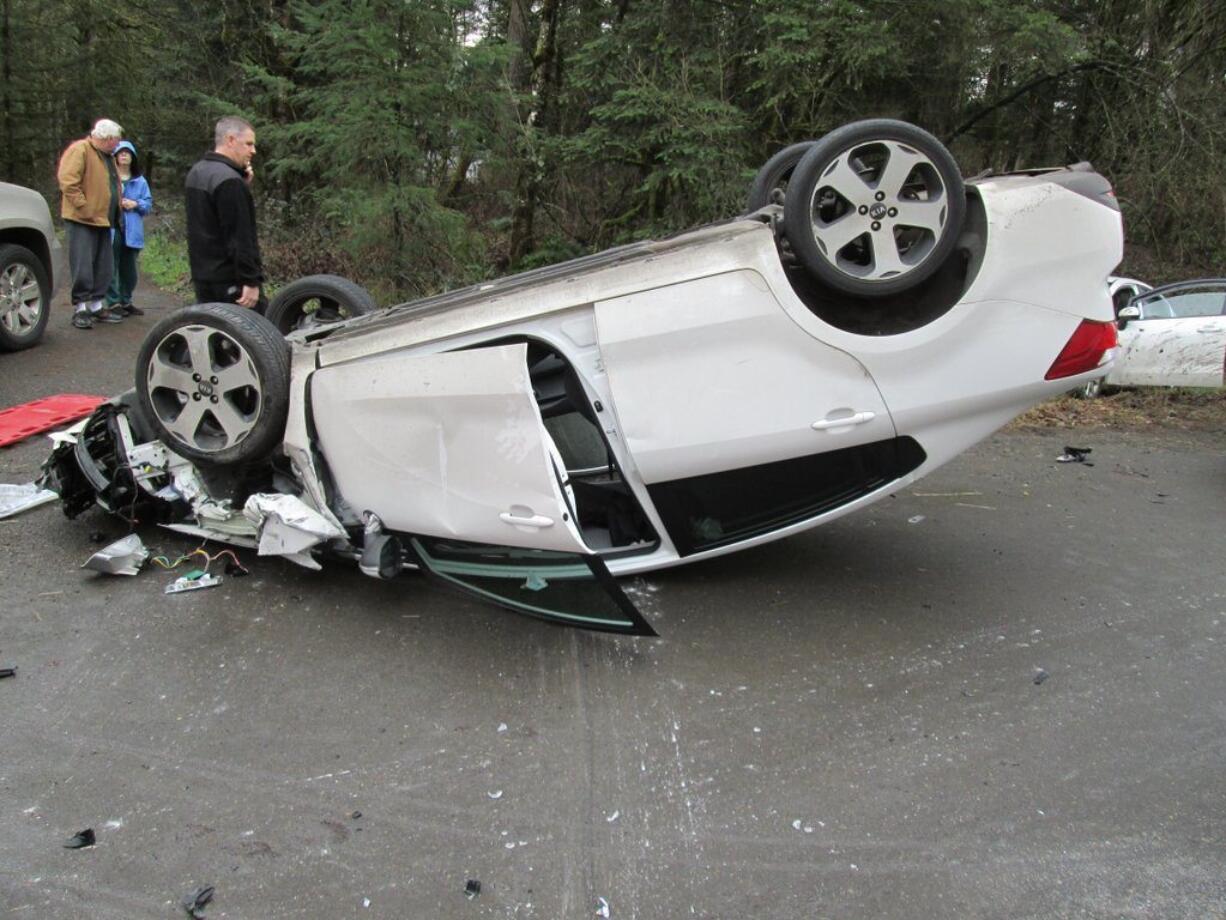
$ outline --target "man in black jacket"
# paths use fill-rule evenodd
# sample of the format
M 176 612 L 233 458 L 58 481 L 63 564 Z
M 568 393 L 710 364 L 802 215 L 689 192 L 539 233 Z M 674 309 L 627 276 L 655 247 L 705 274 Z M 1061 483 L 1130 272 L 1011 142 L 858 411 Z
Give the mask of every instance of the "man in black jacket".
M 263 313 L 267 304 L 260 287 L 263 280 L 262 262 L 257 237 L 254 202 L 250 187 L 253 175 L 250 163 L 256 151 L 254 129 L 246 120 L 231 116 L 218 120 L 215 130 L 215 148 L 195 164 L 187 175 L 185 193 L 189 260 L 193 284 L 198 302 L 231 302 Z

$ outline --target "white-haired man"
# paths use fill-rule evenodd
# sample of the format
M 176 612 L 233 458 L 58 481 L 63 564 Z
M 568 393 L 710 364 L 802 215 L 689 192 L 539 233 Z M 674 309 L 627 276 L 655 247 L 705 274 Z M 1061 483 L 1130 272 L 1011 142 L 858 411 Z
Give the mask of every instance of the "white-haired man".
M 116 323 L 122 321 L 122 315 L 105 308 L 103 302 L 111 279 L 113 263 L 111 233 L 119 218 L 121 192 L 116 168 L 111 155 L 122 137 L 122 127 L 115 122 L 105 118 L 97 121 L 89 135 L 68 145 L 61 156 L 57 174 L 62 197 L 61 212 L 64 221 L 72 281 L 71 298 L 74 309 L 72 323 L 76 328 L 89 329 L 97 322 Z

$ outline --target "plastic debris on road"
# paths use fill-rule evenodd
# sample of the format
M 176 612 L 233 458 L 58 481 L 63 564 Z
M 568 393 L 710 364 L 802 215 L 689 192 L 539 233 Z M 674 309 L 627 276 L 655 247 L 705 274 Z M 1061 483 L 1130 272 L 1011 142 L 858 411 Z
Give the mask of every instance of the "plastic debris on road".
M 465 887 L 465 896 L 470 900 L 475 898 L 481 893 L 481 881 L 474 879 L 467 879 Z
M 604 918 L 610 918 L 611 914 L 608 901 L 602 897 L 597 897 L 597 903 L 596 916 Z
M 492 800 L 496 800 L 500 799 L 503 795 L 503 790 L 496 790 L 487 792 L 487 796 Z
M 214 886 L 201 886 L 188 893 L 181 898 L 180 903 L 189 915 L 197 920 L 204 918 L 203 908 L 213 899 L 215 891 Z
M 16 677 L 17 667 L 5 667 L 0 669 L 0 679 Z
M 150 554 L 138 535 L 132 534 L 110 544 L 92 555 L 81 567 L 107 574 L 133 576 L 137 575 Z
M 1092 448 L 1086 448 L 1070 446 L 1065 446 L 1063 454 L 1057 458 L 1057 462 L 1064 463 L 1083 463 L 1089 466 L 1095 465 L 1088 460 L 1088 455 L 1092 452 Z
M 70 849 L 80 849 L 94 846 L 96 842 L 96 836 L 93 828 L 85 828 L 64 842 L 63 847 Z
M 58 499 L 58 494 L 53 491 L 42 488 L 35 483 L 24 484 L 0 484 L 0 519 L 7 518 Z
M 1034 675 L 1033 682 L 1036 685 L 1041 685 L 1048 679 L 1050 675 L 1045 669 L 1039 668 Z

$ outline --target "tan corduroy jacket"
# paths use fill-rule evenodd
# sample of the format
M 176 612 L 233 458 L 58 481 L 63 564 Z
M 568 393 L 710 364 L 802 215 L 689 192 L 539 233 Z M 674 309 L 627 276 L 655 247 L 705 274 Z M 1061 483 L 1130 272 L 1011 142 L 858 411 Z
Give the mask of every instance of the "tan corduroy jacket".
M 67 220 L 99 227 L 106 227 L 110 225 L 109 219 L 112 195 L 119 195 L 106 161 L 106 155 L 98 151 L 90 142 L 89 138 L 84 138 L 69 145 L 61 156 L 58 168 L 58 180 L 62 195 L 61 216 Z

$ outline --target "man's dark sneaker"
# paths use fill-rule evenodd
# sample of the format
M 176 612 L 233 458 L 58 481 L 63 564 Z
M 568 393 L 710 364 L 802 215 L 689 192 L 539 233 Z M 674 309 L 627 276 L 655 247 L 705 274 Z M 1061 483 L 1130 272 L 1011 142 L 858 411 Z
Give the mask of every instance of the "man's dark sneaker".
M 131 303 L 125 303 L 120 306 L 125 316 L 141 316 L 145 315 L 145 311 Z
M 72 324 L 75 328 L 82 329 L 89 329 L 93 328 L 94 322 L 88 311 L 83 310 L 74 312 L 72 320 Z
M 96 322 L 114 324 L 120 323 L 124 320 L 122 314 L 116 309 L 104 308 L 93 313 L 91 318 Z

